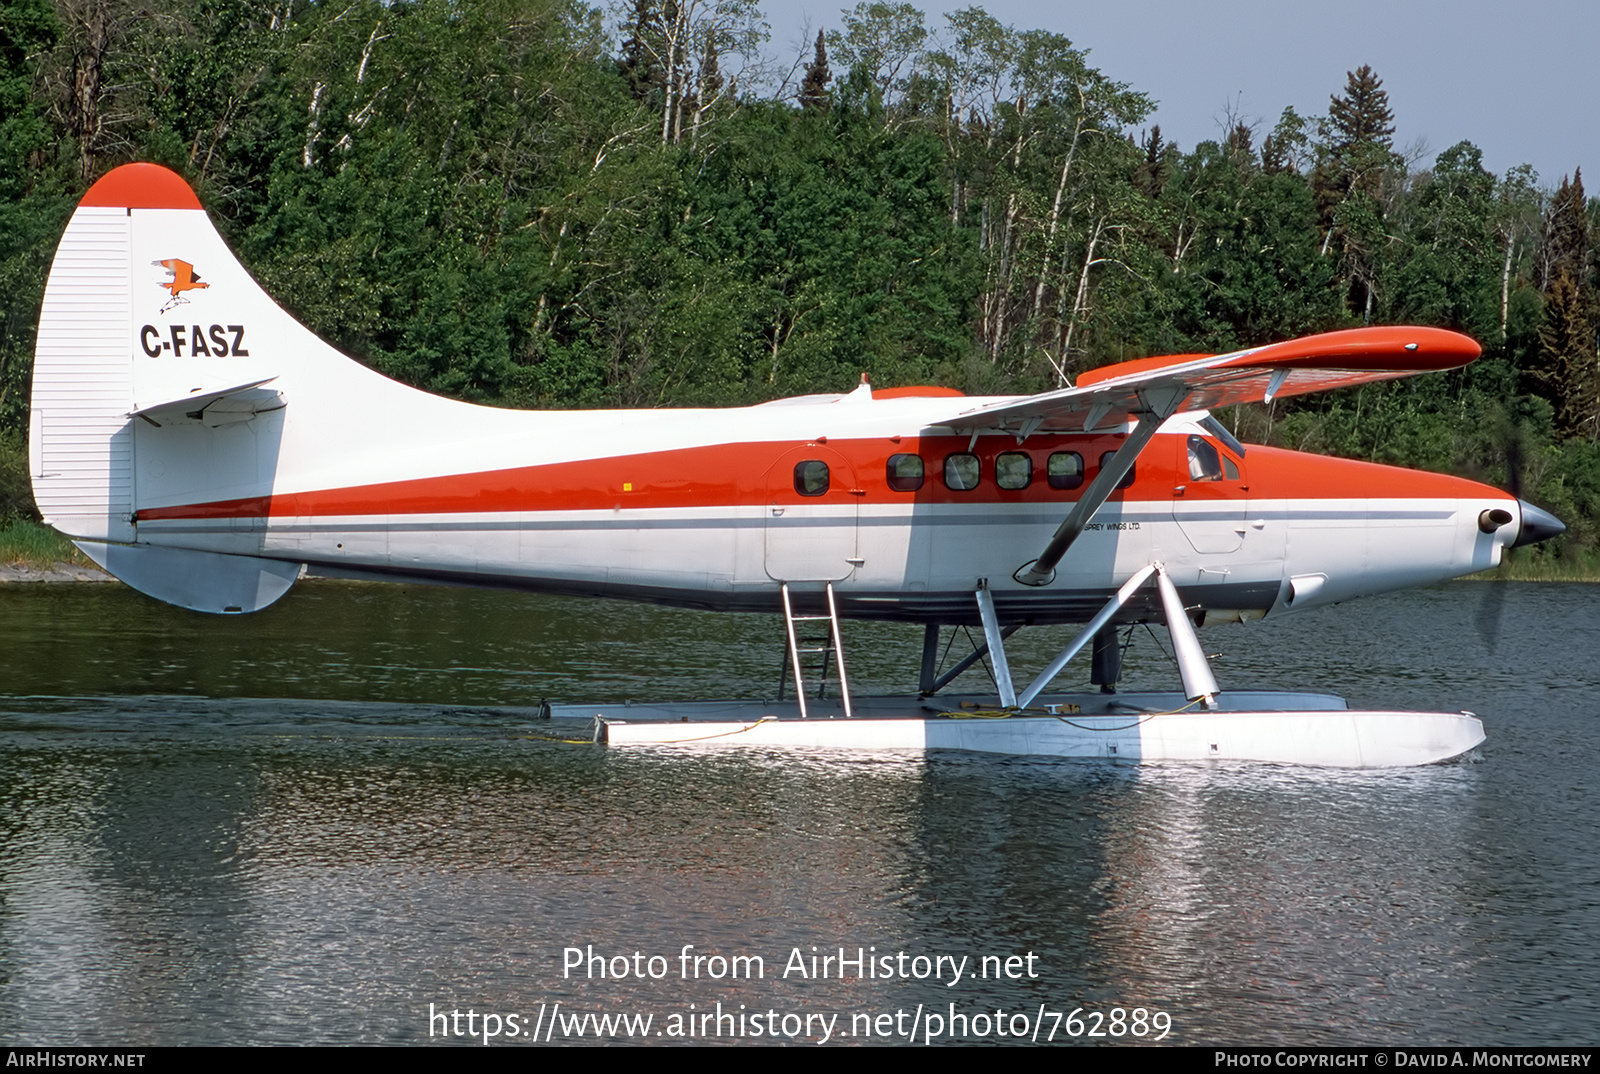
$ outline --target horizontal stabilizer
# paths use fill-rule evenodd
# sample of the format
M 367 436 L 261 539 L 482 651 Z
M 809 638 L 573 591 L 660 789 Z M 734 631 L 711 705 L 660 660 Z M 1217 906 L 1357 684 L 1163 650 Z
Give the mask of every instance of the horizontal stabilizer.
M 104 544 L 79 540 L 77 547 L 109 573 L 148 596 L 194 610 L 219 614 L 249 613 L 269 606 L 289 590 L 301 572 L 302 564 L 259 558 L 144 545 Z
M 256 415 L 285 408 L 286 401 L 282 393 L 262 386 L 277 378 L 268 377 L 216 390 L 197 389 L 186 395 L 152 404 L 137 407 L 130 415 L 160 426 L 176 424 L 202 424 L 213 427 L 248 420 Z

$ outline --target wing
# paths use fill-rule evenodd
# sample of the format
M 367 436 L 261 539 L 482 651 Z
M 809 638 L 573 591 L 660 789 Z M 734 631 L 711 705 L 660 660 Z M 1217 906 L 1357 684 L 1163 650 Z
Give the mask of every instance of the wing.
M 1480 346 L 1464 335 L 1440 329 L 1413 327 L 1376 327 L 1333 332 L 1221 355 L 1207 356 L 1184 355 L 1141 359 L 1088 371 L 1075 387 L 967 410 L 940 424 L 965 432 L 983 430 L 1029 433 L 1040 430 L 1074 432 L 1116 428 L 1153 411 L 1197 410 L 1253 402 L 1461 367 L 1480 356 Z
M 961 432 L 1001 431 L 1022 437 L 1040 430 L 1064 432 L 1122 429 L 1135 420 L 1135 428 L 1090 483 L 1038 557 L 1018 569 L 1013 576 L 1021 584 L 1038 587 L 1052 583 L 1056 565 L 1167 417 L 1181 410 L 1209 409 L 1460 367 L 1479 357 L 1480 347 L 1468 337 L 1436 328 L 1385 327 L 1339 331 L 1223 355 L 1146 358 L 1086 372 L 1074 388 L 973 408 L 940 423 Z

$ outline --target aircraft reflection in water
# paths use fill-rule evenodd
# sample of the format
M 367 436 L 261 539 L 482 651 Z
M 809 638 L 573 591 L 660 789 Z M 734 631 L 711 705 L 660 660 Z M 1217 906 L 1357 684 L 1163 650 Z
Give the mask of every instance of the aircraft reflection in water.
M 731 410 L 535 412 L 492 409 L 444 399 L 393 382 L 334 351 L 274 304 L 233 257 L 184 181 L 156 165 L 130 165 L 110 173 L 85 195 L 60 244 L 46 291 L 35 366 L 30 446 L 35 495 L 46 519 L 110 572 L 151 596 L 202 612 L 243 613 L 271 605 L 303 574 L 466 583 L 785 615 L 797 701 L 612 712 L 597 730 L 610 741 L 687 741 L 972 749 L 1128 758 L 1257 758 L 1335 764 L 1419 763 L 1456 755 L 1482 741 L 1481 723 L 1466 714 L 1349 713 L 1337 697 L 1219 691 L 1195 636 L 1195 625 L 1255 618 L 1472 573 L 1498 565 L 1503 551 L 1562 531 L 1554 517 L 1503 492 L 1465 480 L 1237 443 L 1208 409 L 1462 366 L 1480 353 L 1475 342 L 1449 331 L 1408 327 L 1342 331 L 1225 355 L 1144 359 L 1089 372 L 1074 388 L 1023 398 L 968 398 L 942 388 L 858 389 Z M 932 695 L 972 660 L 941 676 L 936 665 L 941 625 L 981 624 L 997 687 L 997 720 L 929 719 L 915 701 L 850 699 L 838 622 L 853 617 L 925 623 L 922 692 Z M 1111 692 L 1118 677 L 1116 625 L 1158 619 L 1168 624 L 1184 683 L 1183 695 L 1045 695 L 1065 662 L 1093 642 L 1096 682 Z M 1027 687 L 1014 686 L 1002 642 L 1022 624 L 1087 623 L 1081 635 Z M 807 720 L 803 633 L 811 620 L 840 687 L 828 708 L 852 720 Z

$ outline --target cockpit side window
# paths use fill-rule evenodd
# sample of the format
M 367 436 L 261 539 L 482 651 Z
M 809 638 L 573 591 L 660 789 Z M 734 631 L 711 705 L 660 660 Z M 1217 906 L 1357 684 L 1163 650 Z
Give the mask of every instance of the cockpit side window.
M 1199 435 L 1190 435 L 1187 439 L 1187 451 L 1189 475 L 1191 481 L 1221 481 L 1223 476 L 1221 456 L 1216 447 Z

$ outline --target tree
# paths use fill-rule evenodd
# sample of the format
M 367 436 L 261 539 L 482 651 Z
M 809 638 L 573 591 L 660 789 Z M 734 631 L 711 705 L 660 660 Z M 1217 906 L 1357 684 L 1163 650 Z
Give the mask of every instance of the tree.
M 1392 151 L 1393 117 L 1382 82 L 1366 65 L 1350 73 L 1344 95 L 1331 97 L 1328 116 L 1323 123 L 1320 159 L 1312 178 L 1324 240 L 1323 253 L 1336 252 L 1348 307 L 1370 321 L 1375 300 L 1375 261 L 1384 231 L 1384 180 L 1399 163 Z
M 1353 148 L 1371 144 L 1390 148 L 1395 130 L 1386 92 L 1382 88 L 1382 82 L 1368 65 L 1363 65 L 1359 70 L 1347 73 L 1348 80 L 1345 96 L 1331 96 L 1328 121 L 1335 152 L 1347 152 Z M 1358 173 L 1353 181 L 1359 186 L 1374 183 L 1377 177 L 1369 173 Z
M 1557 278 L 1564 274 L 1581 285 L 1587 275 L 1589 247 L 1587 203 L 1581 178 L 1581 169 L 1577 169 L 1571 182 L 1564 176 L 1559 188 L 1551 200 L 1545 217 L 1538 264 L 1538 281 L 1541 290 L 1548 292 Z
M 659 72 L 662 144 L 679 144 L 687 129 L 691 139 L 697 138 L 709 112 L 725 97 L 732 94 L 732 81 L 723 81 L 718 58 L 733 55 L 749 58 L 768 36 L 754 0 L 663 0 L 659 5 L 641 1 L 635 7 L 633 34 L 625 43 L 624 61 L 634 70 L 646 69 Z
M 1165 157 L 1168 147 L 1162 138 L 1160 125 L 1153 125 L 1144 143 L 1145 157 L 1134 174 L 1134 184 L 1147 198 L 1159 198 L 1170 175 L 1171 167 Z
M 1310 141 L 1306 131 L 1307 122 L 1291 107 L 1285 108 L 1273 130 L 1262 140 L 1261 163 L 1263 170 L 1269 174 L 1284 173 L 1299 173 L 1307 157 Z
M 843 31 L 829 32 L 826 42 L 846 71 L 861 68 L 883 104 L 893 104 L 896 93 L 905 87 L 906 79 L 928 36 L 922 12 L 909 3 L 868 2 L 864 0 L 850 12 L 843 14 Z
M 634 0 L 631 16 L 623 28 L 629 33 L 622 43 L 617 65 L 634 99 L 643 102 L 664 90 L 664 78 L 657 56 L 659 50 L 651 44 L 657 16 L 657 0 Z
M 38 57 L 56 41 L 58 29 L 53 11 L 47 0 L 5 0 L 0 5 L 0 201 L 21 196 L 30 187 L 30 160 L 50 142 L 49 133 L 36 106 L 32 91 Z
M 1152 279 L 1151 304 L 1141 311 L 1138 335 L 1151 350 L 1218 352 L 1334 328 L 1340 320 L 1339 302 L 1330 288 L 1333 266 L 1319 252 L 1312 195 L 1302 177 L 1286 171 L 1267 172 L 1233 140 L 1232 145 L 1204 141 L 1191 153 L 1177 158 L 1159 205 L 1164 263 Z
M 819 30 L 816 38 L 814 57 L 812 61 L 805 66 L 805 71 L 799 94 L 799 102 L 803 108 L 811 110 L 826 110 L 830 100 L 827 85 L 831 78 L 823 31 Z
M 57 40 L 59 27 L 47 0 L 3 0 L 0 4 L 0 472 L 7 467 L 7 453 L 15 436 L 17 478 L 15 503 L 8 508 L 4 474 L 0 473 L 0 521 L 26 497 L 25 467 L 20 461 L 22 431 L 26 426 L 29 398 L 28 386 L 40 304 L 51 256 L 74 201 L 64 183 L 75 169 L 54 166 L 52 132 L 44 120 L 33 90 L 40 64 Z
M 1595 438 L 1600 432 L 1600 366 L 1592 317 L 1595 306 L 1588 276 L 1589 249 L 1587 207 L 1579 172 L 1570 183 L 1564 178 L 1547 211 L 1538 261 L 1540 278 L 1545 282 L 1543 312 L 1538 333 L 1539 349 L 1530 377 L 1535 391 L 1552 403 L 1558 436 Z
M 1077 363 L 1087 323 L 1098 315 L 1097 280 L 1114 266 L 1128 266 L 1129 230 L 1143 201 L 1132 180 L 1141 155 L 1125 136 L 1127 127 L 1142 120 L 1152 107 L 1149 99 L 1087 65 L 1086 54 L 1061 35 L 1039 30 L 1016 31 L 977 7 L 949 14 L 948 47 L 928 54 L 925 61 L 927 100 L 941 102 L 932 122 L 945 142 L 952 178 L 950 212 L 952 222 L 975 230 L 987 270 L 974 336 L 991 370 L 1060 382 Z
M 1537 183 L 1537 174 L 1526 164 L 1511 168 L 1501 179 L 1497 187 L 1494 220 L 1496 235 L 1502 254 L 1499 312 L 1499 331 L 1502 339 L 1508 339 L 1514 275 L 1513 271 L 1525 256 L 1524 248 L 1527 240 L 1539 233 L 1542 221 L 1542 198 Z M 1518 275 L 1519 286 L 1526 286 L 1526 276 Z
M 1501 257 L 1494 227 L 1496 178 L 1483 168 L 1481 151 L 1464 141 L 1439 154 L 1431 171 L 1415 177 L 1411 194 L 1390 218 L 1391 252 L 1384 260 L 1384 273 L 1392 296 L 1384 305 L 1385 315 L 1403 323 L 1420 323 L 1452 328 L 1486 341 L 1493 338 L 1498 328 Z
M 1594 333 L 1580 286 L 1566 273 L 1557 276 L 1546 296 L 1543 320 L 1539 329 L 1540 365 L 1533 373 L 1536 391 L 1552 403 L 1557 436 L 1594 438 L 1600 430 L 1600 362 L 1597 358 Z

